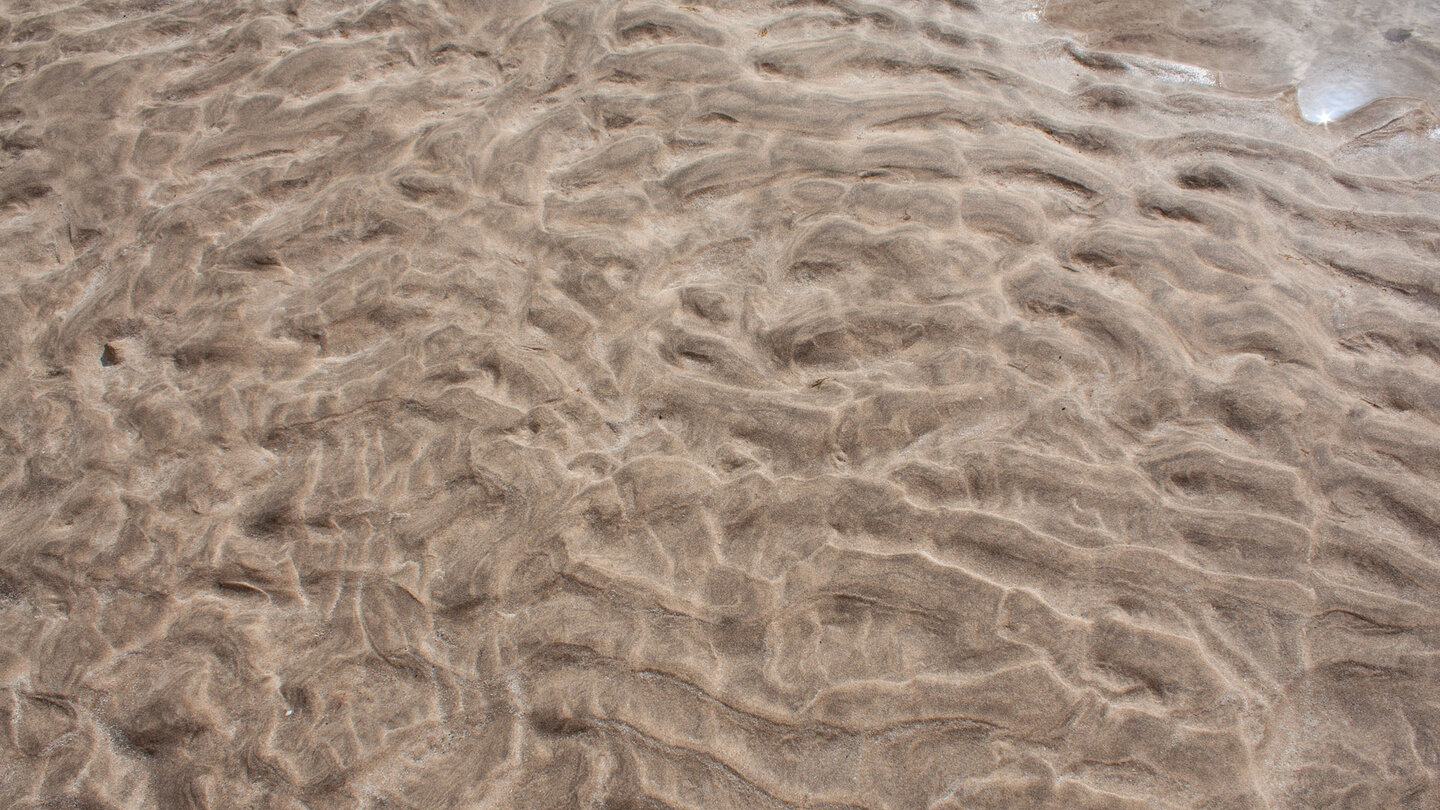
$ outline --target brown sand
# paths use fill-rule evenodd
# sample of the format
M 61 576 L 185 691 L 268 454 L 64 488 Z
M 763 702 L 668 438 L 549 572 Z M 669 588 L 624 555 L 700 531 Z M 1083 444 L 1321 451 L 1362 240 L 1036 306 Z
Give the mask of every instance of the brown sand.
M 9 1 L 0 24 L 0 410 L 0 806 L 19 808 L 1440 808 L 1440 163 L 1434 116 L 1422 101 L 1388 100 L 1324 128 L 1300 120 L 1292 91 L 1240 94 L 1166 58 L 1224 71 L 1277 45 L 1265 36 L 1177 37 L 1185 15 L 1100 3 L 1099 37 L 1071 1 L 1038 16 L 983 3 L 693 1 L 694 5 L 513 0 L 89 2 Z

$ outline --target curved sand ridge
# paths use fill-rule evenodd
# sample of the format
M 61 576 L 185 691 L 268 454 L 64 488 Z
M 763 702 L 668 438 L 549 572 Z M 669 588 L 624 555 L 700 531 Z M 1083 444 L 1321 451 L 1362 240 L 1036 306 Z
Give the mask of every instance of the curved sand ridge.
M 10 807 L 315 808 L 1421 808 L 1440 804 L 1440 499 L 1440 225 L 1434 116 L 1423 106 L 1382 106 L 1325 129 L 1301 123 L 1292 102 L 1159 79 L 1126 56 L 1087 49 L 966 4 L 384 2 L 355 8 L 292 2 L 12 4 L 0 26 L 6 84 L 0 92 L 0 408 L 0 804 Z

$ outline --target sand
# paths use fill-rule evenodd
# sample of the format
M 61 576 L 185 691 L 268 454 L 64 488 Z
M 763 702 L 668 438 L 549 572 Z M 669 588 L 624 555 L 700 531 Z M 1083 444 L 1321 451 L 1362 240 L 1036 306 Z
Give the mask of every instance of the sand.
M 1429 84 L 1390 84 L 1365 104 L 1325 83 L 1304 22 L 1327 6 L 997 0 L 647 3 L 407 0 L 372 3 L 9 0 L 0 23 L 0 806 L 15 808 L 1094 808 L 1440 808 L 1440 128 Z M 1412 78 L 1440 65 L 1433 10 L 1413 19 L 1330 18 L 1342 41 Z

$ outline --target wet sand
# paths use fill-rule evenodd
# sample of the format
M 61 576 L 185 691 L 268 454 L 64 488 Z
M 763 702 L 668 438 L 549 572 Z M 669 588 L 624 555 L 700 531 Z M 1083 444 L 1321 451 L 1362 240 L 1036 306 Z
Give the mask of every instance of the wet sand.
M 0 19 L 0 807 L 23 808 L 1136 808 L 1440 808 L 1440 124 L 1428 99 L 1399 92 L 1321 126 L 1307 120 L 1284 20 L 1232 14 L 1216 28 L 1179 6 L 933 2 L 402 2 L 15 2 Z M 1427 28 L 1370 31 L 1419 66 L 1438 45 Z

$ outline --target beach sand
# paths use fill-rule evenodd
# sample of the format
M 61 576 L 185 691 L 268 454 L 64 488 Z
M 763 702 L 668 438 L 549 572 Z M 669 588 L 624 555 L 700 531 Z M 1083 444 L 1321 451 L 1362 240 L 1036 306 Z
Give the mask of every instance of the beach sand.
M 1440 65 L 1435 19 L 1336 18 L 1326 36 L 1385 69 L 1360 88 L 1312 45 L 1309 6 L 1003 0 L 647 3 L 429 0 L 347 3 L 10 0 L 0 15 L 0 807 L 20 808 L 865 808 L 869 809 L 1440 808 L 1440 125 L 1426 72 Z

